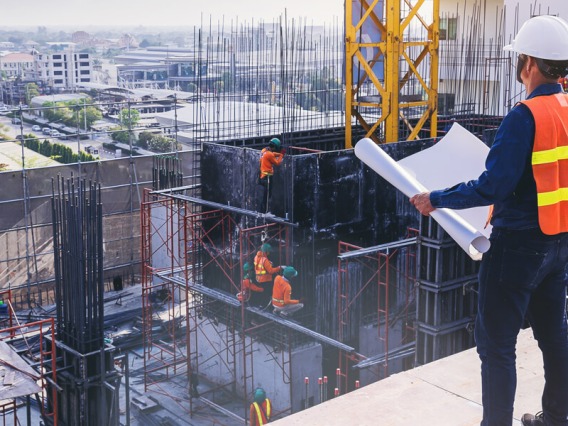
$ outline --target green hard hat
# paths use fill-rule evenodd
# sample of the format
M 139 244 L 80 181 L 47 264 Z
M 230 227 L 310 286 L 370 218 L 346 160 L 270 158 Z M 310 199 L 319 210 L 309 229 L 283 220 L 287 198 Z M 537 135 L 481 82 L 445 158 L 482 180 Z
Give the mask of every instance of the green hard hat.
M 261 251 L 266 253 L 272 251 L 272 246 L 268 243 L 264 243 L 261 247 Z
M 277 138 L 272 138 L 269 142 L 269 146 L 277 150 L 280 150 L 281 148 L 281 141 Z
M 266 394 L 263 388 L 257 388 L 254 393 L 254 401 L 258 403 L 262 403 L 266 398 Z
M 298 274 L 298 272 L 291 266 L 286 266 L 283 271 L 283 274 L 285 278 L 292 278 L 297 276 Z
M 250 271 L 252 268 L 252 266 L 247 262 L 245 263 L 244 263 L 243 267 L 243 271 L 246 272 Z

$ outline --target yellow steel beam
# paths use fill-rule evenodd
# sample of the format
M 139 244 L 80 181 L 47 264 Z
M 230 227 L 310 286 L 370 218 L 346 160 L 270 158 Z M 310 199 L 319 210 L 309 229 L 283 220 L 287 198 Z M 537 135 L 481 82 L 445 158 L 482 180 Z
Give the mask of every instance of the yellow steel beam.
M 346 131 L 345 148 L 352 148 L 352 130 L 353 118 L 366 130 L 366 137 L 372 138 L 377 142 L 394 142 L 399 140 L 399 123 L 403 122 L 410 131 L 408 140 L 416 139 L 425 125 L 429 125 L 431 137 L 436 137 L 437 117 L 438 62 L 439 12 L 439 0 L 432 0 L 432 16 L 430 24 L 421 14 L 421 7 L 427 4 L 426 0 L 347 0 L 345 4 L 346 104 Z M 426 98 L 421 101 L 400 102 L 400 91 L 411 79 L 415 79 L 424 92 Z M 413 126 L 401 111 L 404 107 L 425 107 L 424 112 Z M 411 25 L 425 27 L 428 39 L 420 41 L 407 40 Z M 378 95 L 374 96 L 375 100 L 357 100 L 361 89 L 365 83 L 372 85 Z M 362 107 L 378 109 L 373 123 L 367 123 L 360 110 Z M 380 34 L 380 40 L 363 40 L 361 33 L 370 25 L 374 29 L 373 34 Z M 383 79 L 376 75 L 372 68 L 383 58 Z M 419 65 L 429 57 L 429 73 L 420 76 Z M 360 50 L 370 48 L 378 50 L 368 61 Z M 421 45 L 423 48 L 414 60 L 408 52 L 410 48 L 418 49 Z M 357 81 L 353 81 L 355 67 L 361 70 Z M 405 16 L 401 16 L 401 3 L 405 8 Z M 401 63 L 405 68 L 404 76 L 401 76 Z M 359 17 L 354 23 L 354 16 Z

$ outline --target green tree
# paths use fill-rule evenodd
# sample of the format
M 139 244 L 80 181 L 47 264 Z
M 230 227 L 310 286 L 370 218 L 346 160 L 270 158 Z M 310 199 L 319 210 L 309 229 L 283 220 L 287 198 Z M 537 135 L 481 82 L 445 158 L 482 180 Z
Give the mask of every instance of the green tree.
M 26 102 L 29 106 L 31 103 L 31 99 L 35 97 L 40 95 L 39 87 L 38 87 L 36 83 L 29 83 L 25 85 L 26 95 Z
M 62 122 L 66 123 L 73 118 L 73 114 L 71 110 L 66 106 L 63 103 L 45 102 L 41 105 L 46 109 L 43 110 L 43 114 L 45 118 L 51 122 Z
M 86 130 L 96 121 L 102 119 L 102 114 L 100 110 L 93 106 L 89 105 L 89 107 L 86 102 L 84 103 L 78 103 L 71 105 L 73 112 L 73 116 L 72 120 L 67 120 L 66 124 Z
M 134 128 L 140 119 L 140 115 L 139 111 L 131 108 L 126 108 L 121 110 L 119 115 L 120 121 L 123 127 L 130 129 Z
M 138 141 L 136 145 L 144 149 L 148 149 L 149 146 L 151 142 L 154 137 L 154 134 L 150 132 L 141 132 L 139 135 Z
M 129 139 L 128 130 L 125 130 L 120 129 L 116 130 L 111 133 L 111 137 L 113 141 L 126 144 L 129 144 Z
M 148 143 L 148 148 L 153 151 L 162 153 L 166 152 L 170 152 L 172 149 L 172 140 L 164 136 L 159 135 L 155 135 Z

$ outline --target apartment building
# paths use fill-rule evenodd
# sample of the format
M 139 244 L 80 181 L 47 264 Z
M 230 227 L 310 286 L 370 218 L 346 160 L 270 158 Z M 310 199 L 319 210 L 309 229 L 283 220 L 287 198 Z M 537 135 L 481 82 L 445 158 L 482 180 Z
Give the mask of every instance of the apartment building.
M 92 74 L 92 62 L 89 53 L 77 52 L 70 50 L 49 54 L 36 54 L 35 69 L 37 79 L 45 82 L 55 90 L 71 90 L 75 88 L 77 83 L 82 83 L 91 82 Z
M 18 77 L 23 78 L 28 73 L 33 71 L 34 67 L 34 59 L 33 55 L 25 53 L 9 53 L 3 56 L 0 56 L 0 73 L 7 78 L 16 78 Z

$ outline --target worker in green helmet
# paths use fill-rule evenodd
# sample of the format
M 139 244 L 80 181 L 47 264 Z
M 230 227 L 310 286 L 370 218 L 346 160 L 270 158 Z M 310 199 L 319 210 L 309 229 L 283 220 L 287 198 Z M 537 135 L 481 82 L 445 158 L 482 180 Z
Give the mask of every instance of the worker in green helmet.
M 248 423 L 252 426 L 261 426 L 269 422 L 271 417 L 272 411 L 272 405 L 270 399 L 266 397 L 266 392 L 261 388 L 257 388 L 254 392 L 254 398 L 253 402 L 250 406 L 250 414 L 249 412 L 250 423 Z
M 255 274 L 257 283 L 264 288 L 262 299 L 262 306 L 265 307 L 270 303 L 272 293 L 273 279 L 274 275 L 282 271 L 282 266 L 273 266 L 268 257 L 270 252 L 272 251 L 272 246 L 268 243 L 263 243 L 261 248 L 257 253 L 254 259 Z
M 262 298 L 261 294 L 264 290 L 264 288 L 257 285 L 253 282 L 252 275 L 253 267 L 248 262 L 243 265 L 243 279 L 241 285 L 241 290 L 236 296 L 238 300 L 245 303 L 250 301 L 251 306 L 257 306 L 262 304 Z
M 283 268 L 283 276 L 279 275 L 275 277 L 272 298 L 272 304 L 274 308 L 274 313 L 284 316 L 288 316 L 301 309 L 304 307 L 300 300 L 292 299 L 291 296 L 292 288 L 290 283 L 292 279 L 298 275 L 298 272 L 291 266 L 287 266 Z
M 260 157 L 260 170 L 259 183 L 263 188 L 263 192 L 262 203 L 259 210 L 268 213 L 269 206 L 269 202 L 272 192 L 272 184 L 271 180 L 274 173 L 274 166 L 278 166 L 282 163 L 284 156 L 284 149 L 282 148 L 281 141 L 277 138 L 272 138 L 269 142 L 268 147 L 262 149 Z

